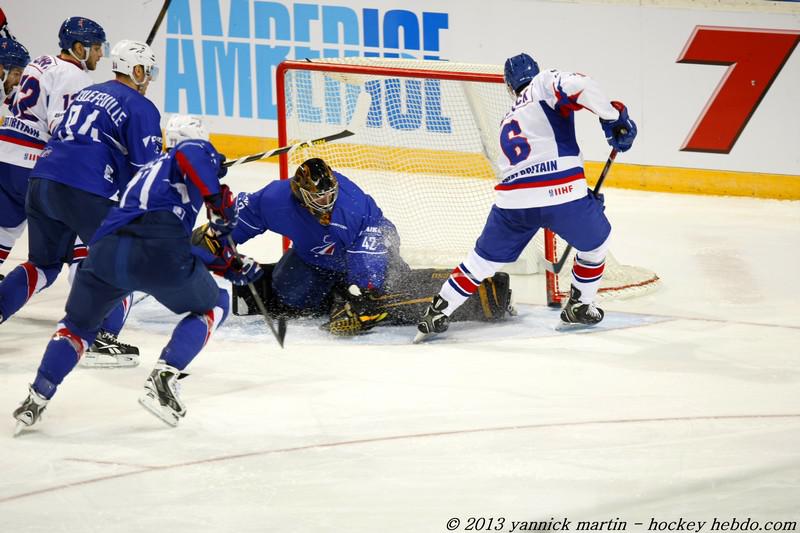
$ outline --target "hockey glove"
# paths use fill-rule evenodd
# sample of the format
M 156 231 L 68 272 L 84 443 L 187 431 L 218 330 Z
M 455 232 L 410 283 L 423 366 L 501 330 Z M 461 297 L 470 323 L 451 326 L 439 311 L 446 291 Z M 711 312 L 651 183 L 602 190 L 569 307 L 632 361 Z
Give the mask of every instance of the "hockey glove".
M 342 309 L 332 314 L 331 320 L 322 327 L 334 335 L 351 336 L 367 332 L 388 317 L 388 312 L 382 308 L 375 294 L 368 289 L 361 290 L 356 284 L 349 286 L 345 295 L 346 301 Z
M 626 106 L 620 102 L 612 100 L 611 105 L 620 112 L 617 120 L 607 120 L 599 119 L 605 135 L 606 139 L 609 145 L 620 152 L 624 152 L 630 149 L 637 134 L 637 128 L 635 123 L 629 118 Z
M 589 196 L 595 200 L 601 207 L 604 211 L 605 208 L 604 201 L 604 194 L 602 193 L 598 193 L 591 189 L 589 189 L 588 192 Z
M 263 274 L 261 267 L 255 260 L 249 257 L 241 255 L 237 257 L 235 253 L 230 266 L 222 275 L 234 285 L 246 285 L 257 281 Z M 233 253 L 232 249 L 228 246 L 224 247 L 231 253 Z
M 207 215 L 211 228 L 216 236 L 224 236 L 230 233 L 234 228 L 238 220 L 238 206 L 232 193 L 227 185 L 221 185 L 219 193 L 206 197 L 205 202 L 207 209 Z
M 204 225 L 194 231 L 192 235 L 193 254 L 199 257 L 211 272 L 227 279 L 235 285 L 244 285 L 257 281 L 264 273 L 258 263 L 251 258 L 241 255 L 237 256 L 233 249 L 209 231 L 208 225 Z

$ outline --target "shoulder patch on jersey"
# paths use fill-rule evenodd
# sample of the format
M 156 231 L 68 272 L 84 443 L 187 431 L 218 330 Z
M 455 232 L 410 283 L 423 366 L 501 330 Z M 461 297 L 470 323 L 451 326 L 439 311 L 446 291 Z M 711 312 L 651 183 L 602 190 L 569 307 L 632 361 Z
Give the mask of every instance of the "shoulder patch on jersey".
M 147 147 L 149 143 L 160 145 L 162 144 L 162 137 L 153 135 L 145 137 L 142 140 L 144 146 Z

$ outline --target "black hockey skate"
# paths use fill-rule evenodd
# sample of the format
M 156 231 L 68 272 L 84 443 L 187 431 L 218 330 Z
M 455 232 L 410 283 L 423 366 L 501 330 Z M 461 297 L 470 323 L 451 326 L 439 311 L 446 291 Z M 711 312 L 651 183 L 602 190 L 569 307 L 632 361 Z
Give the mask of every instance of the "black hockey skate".
M 21 431 L 34 425 L 39 421 L 49 401 L 37 393 L 31 386 L 29 389 L 29 395 L 13 413 L 13 417 L 17 420 L 14 436 L 18 435 Z
M 417 325 L 418 331 L 413 341 L 415 344 L 419 343 L 447 330 L 449 326 L 449 317 L 442 312 L 447 308 L 448 302 L 438 295 L 435 295 L 431 303 L 425 312 L 421 320 Z
M 179 388 L 178 380 L 188 375 L 171 366 L 167 365 L 165 361 L 159 360 L 144 384 L 145 394 L 138 400 L 142 406 L 171 427 L 175 427 L 186 412 L 185 405 L 179 397 Z
M 101 330 L 98 334 L 94 342 L 84 354 L 80 361 L 80 366 L 91 368 L 126 368 L 139 366 L 139 351 L 137 347 L 120 342 L 115 335 L 109 332 Z
M 560 315 L 561 320 L 563 325 L 567 327 L 594 326 L 604 319 L 604 311 L 593 304 L 594 303 L 587 304 L 580 301 L 581 294 L 580 290 L 571 285 L 570 296 Z

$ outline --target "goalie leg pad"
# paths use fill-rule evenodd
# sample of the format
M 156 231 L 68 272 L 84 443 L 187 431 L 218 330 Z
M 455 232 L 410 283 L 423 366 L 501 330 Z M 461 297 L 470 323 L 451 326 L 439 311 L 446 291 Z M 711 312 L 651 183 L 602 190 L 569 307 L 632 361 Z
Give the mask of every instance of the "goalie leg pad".
M 395 325 L 416 325 L 441 287 L 442 283 L 450 277 L 451 271 L 439 269 L 419 269 L 410 271 L 392 286 L 398 290 L 384 294 L 376 298 L 377 310 L 385 311 L 388 315 L 379 320 L 380 324 Z M 474 294 L 449 318 L 453 321 L 466 321 L 473 320 L 488 321 L 499 320 L 514 314 L 511 301 L 510 276 L 505 273 L 497 273 L 482 282 Z M 330 312 L 331 320 L 321 327 L 337 335 L 353 335 L 363 333 L 365 329 L 363 324 L 349 316 L 345 308 L 347 300 L 338 296 L 334 300 Z
M 454 311 L 450 318 L 451 321 L 466 321 L 470 320 L 489 321 L 501 320 L 507 316 L 515 314 L 511 301 L 510 277 L 507 273 L 499 272 L 488 278 L 481 283 L 476 292 L 460 307 Z

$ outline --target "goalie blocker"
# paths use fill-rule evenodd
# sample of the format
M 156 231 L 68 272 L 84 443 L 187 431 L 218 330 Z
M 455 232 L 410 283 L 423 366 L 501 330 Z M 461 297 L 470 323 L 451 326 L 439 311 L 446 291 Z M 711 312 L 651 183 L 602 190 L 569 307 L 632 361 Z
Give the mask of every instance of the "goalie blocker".
M 392 284 L 403 289 L 378 295 L 370 294 L 359 296 L 357 306 L 354 297 L 343 287 L 333 291 L 325 307 L 329 309 L 330 320 L 320 327 L 335 335 L 349 336 L 364 333 L 378 324 L 395 325 L 415 325 L 422 314 L 451 272 L 443 269 L 418 269 L 408 271 L 400 276 L 399 281 Z M 483 281 L 476 292 L 451 316 L 451 321 L 495 321 L 516 314 L 512 306 L 509 274 L 500 272 Z M 272 316 L 290 318 L 313 315 L 314 313 L 296 311 L 281 304 L 273 294 L 271 286 L 273 264 L 261 264 L 264 274 L 254 285 L 268 313 Z M 240 316 L 261 314 L 248 287 L 233 287 L 232 313 Z

